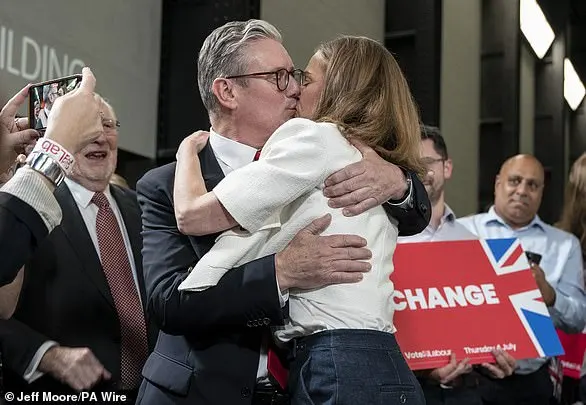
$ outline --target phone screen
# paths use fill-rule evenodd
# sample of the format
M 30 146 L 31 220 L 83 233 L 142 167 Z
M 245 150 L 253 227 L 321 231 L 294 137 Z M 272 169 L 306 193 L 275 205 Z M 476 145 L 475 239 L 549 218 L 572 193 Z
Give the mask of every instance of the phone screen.
M 29 89 L 29 121 L 30 127 L 37 130 L 42 133 L 45 131 L 52 107 L 56 99 L 61 96 L 70 92 L 78 87 L 81 83 L 82 75 L 78 74 L 32 85 Z

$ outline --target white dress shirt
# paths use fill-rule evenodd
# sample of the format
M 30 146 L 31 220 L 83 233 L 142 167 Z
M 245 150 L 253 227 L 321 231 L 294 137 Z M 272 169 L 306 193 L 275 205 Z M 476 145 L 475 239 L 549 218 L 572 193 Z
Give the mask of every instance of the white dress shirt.
M 496 212 L 492 206 L 488 213 L 479 214 L 457 220 L 469 230 L 483 239 L 504 238 L 518 238 L 524 250 L 540 254 L 542 258 L 540 265 L 544 272 L 548 283 L 555 289 L 556 297 L 554 305 L 548 308 L 555 326 L 567 332 L 578 332 L 583 330 L 586 324 L 586 300 L 584 292 L 584 285 L 582 255 L 579 240 L 573 235 L 544 223 L 537 215 L 527 226 L 517 229 L 511 228 Z M 528 374 L 534 372 L 546 363 L 547 359 L 517 360 L 518 367 L 515 372 L 519 374 Z
M 99 258 L 100 253 L 96 228 L 96 223 L 98 207 L 90 201 L 95 193 L 85 188 L 72 180 L 65 178 L 65 182 L 69 189 L 77 205 Z M 118 206 L 108 187 L 104 192 L 116 218 L 122 234 L 137 291 L 139 291 L 139 287 L 135 262 L 129 237 Z M 53 341 L 47 341 L 42 344 L 36 352 L 26 369 L 23 377 L 27 382 L 31 383 L 42 376 L 42 372 L 38 371 L 38 367 L 45 353 L 51 348 L 59 344 Z M 141 299 L 140 293 L 138 293 L 139 299 Z
M 327 213 L 332 214 L 332 222 L 322 235 L 345 234 L 357 234 L 365 238 L 372 253 L 372 270 L 358 283 L 332 285 L 316 289 L 291 291 L 289 302 L 289 319 L 284 327 L 275 333 L 281 341 L 330 329 L 369 329 L 394 333 L 391 299 L 394 289 L 389 277 L 393 270 L 392 256 L 395 248 L 398 231 L 396 221 L 390 221 L 383 207 L 377 206 L 358 216 L 345 217 L 340 209 L 328 207 L 328 200 L 323 194 L 324 181 L 329 175 L 363 158 L 361 153 L 349 143 L 334 124 L 313 122 L 305 119 L 295 118 L 282 125 L 270 138 L 262 150 L 260 160 L 227 175 L 213 190 L 220 202 L 245 230 L 234 228 L 220 235 L 211 250 L 200 259 L 184 283 L 197 287 L 201 274 L 220 276 L 232 268 L 258 258 L 281 251 L 299 231 L 315 219 Z
M 478 239 L 478 237 L 456 221 L 456 217 L 454 213 L 448 205 L 444 203 L 444 212 L 440 220 L 440 223 L 437 229 L 430 223 L 421 233 L 410 236 L 398 237 L 398 243 L 436 242 L 442 241 L 465 240 Z
M 233 171 L 253 162 L 257 149 L 222 136 L 215 132 L 212 127 L 210 130 L 210 145 L 218 163 L 224 174 L 227 175 Z M 268 376 L 267 363 L 268 343 L 266 339 L 262 342 L 259 363 L 257 374 L 257 379 L 262 380 Z M 284 307 L 288 299 L 288 293 L 282 294 L 278 285 L 277 279 L 277 288 L 281 307 Z M 198 271 L 194 269 L 191 273 Z

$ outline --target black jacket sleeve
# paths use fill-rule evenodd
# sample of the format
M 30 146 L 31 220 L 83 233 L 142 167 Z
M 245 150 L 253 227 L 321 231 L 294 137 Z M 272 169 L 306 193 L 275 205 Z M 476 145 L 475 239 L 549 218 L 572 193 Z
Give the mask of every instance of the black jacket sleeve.
M 383 206 L 389 215 L 398 220 L 399 236 L 409 236 L 417 234 L 423 231 L 429 223 L 431 218 L 431 204 L 427 193 L 424 186 L 419 178 L 413 172 L 409 173 L 412 183 L 413 191 L 412 208 L 406 209 L 385 203 Z
M 41 345 L 51 339 L 32 329 L 20 321 L 14 319 L 0 320 L 0 346 L 5 366 L 17 374 L 23 376 L 28 366 Z
M 162 179 L 151 171 L 140 180 L 137 185 L 138 201 L 142 211 L 143 231 L 143 267 L 149 314 L 163 331 L 170 334 L 186 335 L 203 329 L 234 328 L 267 325 L 278 325 L 284 322 L 284 312 L 281 307 L 278 294 L 274 264 L 274 256 L 267 256 L 227 272 L 215 287 L 199 292 L 180 292 L 177 287 L 186 277 L 190 268 L 197 262 L 198 256 L 205 253 L 198 244 L 204 237 L 188 237 L 178 231 L 173 208 L 169 179 Z
M 0 286 L 5 285 L 13 281 L 21 267 L 28 261 L 39 244 L 48 235 L 48 230 L 39 214 L 28 204 L 16 197 L 8 193 L 0 192 L 0 257 L 2 258 L 0 266 Z

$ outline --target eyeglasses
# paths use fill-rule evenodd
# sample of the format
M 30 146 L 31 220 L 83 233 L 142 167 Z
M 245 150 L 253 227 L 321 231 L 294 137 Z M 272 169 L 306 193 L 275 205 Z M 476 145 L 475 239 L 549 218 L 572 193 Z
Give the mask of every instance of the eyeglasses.
M 284 68 L 275 71 L 254 73 L 238 75 L 228 76 L 225 78 L 227 79 L 248 78 L 246 77 L 255 78 L 262 78 L 262 76 L 274 75 L 274 79 L 276 84 L 279 91 L 284 91 L 287 89 L 289 82 L 289 76 L 293 77 L 301 87 L 304 83 L 305 77 L 305 73 L 303 70 L 299 69 L 288 70 Z
M 120 127 L 121 123 L 117 120 L 111 119 L 102 119 L 102 124 L 104 128 L 105 129 L 113 131 Z

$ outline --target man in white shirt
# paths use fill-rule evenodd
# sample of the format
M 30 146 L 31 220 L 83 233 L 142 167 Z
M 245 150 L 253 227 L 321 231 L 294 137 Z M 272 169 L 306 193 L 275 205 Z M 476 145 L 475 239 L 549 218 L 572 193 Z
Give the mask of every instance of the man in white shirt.
M 584 294 L 584 288 L 582 254 L 579 242 L 575 236 L 544 223 L 537 214 L 541 202 L 544 185 L 544 171 L 540 162 L 532 155 L 517 155 L 504 162 L 495 181 L 495 201 L 489 212 L 460 219 L 459 222 L 480 238 L 518 238 L 526 252 L 533 252 L 531 266 L 533 274 L 556 327 L 568 332 L 581 332 L 586 323 L 586 300 Z M 519 404 L 548 405 L 553 394 L 553 389 L 548 370 L 548 360 L 544 358 L 517 361 L 518 366 L 513 375 L 500 381 L 495 381 L 483 394 L 484 403 L 499 405 Z
M 17 393 L 45 392 L 71 394 L 81 390 L 114 391 L 125 394 L 127 399 L 135 400 L 141 377 L 140 372 L 149 353 L 148 332 L 155 333 L 154 329 L 149 327 L 144 314 L 144 282 L 142 277 L 140 212 L 134 193 L 126 188 L 108 185 L 117 163 L 118 123 L 113 109 L 102 100 L 102 124 L 104 129 L 100 137 L 75 155 L 76 164 L 66 179 L 55 191 L 56 198 L 63 212 L 63 222 L 42 243 L 24 269 L 25 278 L 18 306 L 12 318 L 2 323 L 3 336 L 1 340 L 4 356 L 6 390 Z M 98 403 L 105 399 L 98 393 Z
M 398 243 L 408 243 L 476 239 L 477 237 L 456 221 L 455 215 L 451 209 L 445 202 L 445 182 L 451 178 L 453 165 L 448 153 L 447 146 L 438 127 L 423 126 L 421 134 L 421 152 L 422 160 L 428 170 L 424 183 L 432 205 L 432 214 L 430 223 L 425 230 L 419 234 L 407 237 L 399 237 Z M 466 359 L 458 361 L 453 354 L 449 364 L 443 367 L 431 370 L 423 370 L 416 373 L 424 392 L 428 405 L 482 405 L 481 394 L 479 388 L 482 376 L 475 372 Z M 496 378 L 501 378 L 512 374 L 515 366 L 515 360 L 507 353 L 500 351 L 494 351 L 495 363 L 482 365 L 485 372 Z

